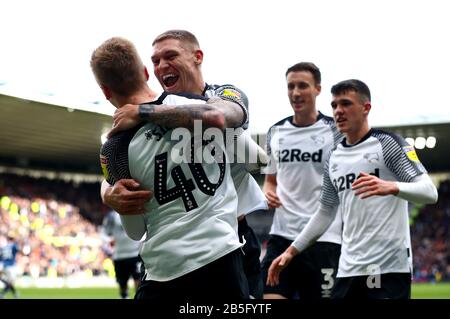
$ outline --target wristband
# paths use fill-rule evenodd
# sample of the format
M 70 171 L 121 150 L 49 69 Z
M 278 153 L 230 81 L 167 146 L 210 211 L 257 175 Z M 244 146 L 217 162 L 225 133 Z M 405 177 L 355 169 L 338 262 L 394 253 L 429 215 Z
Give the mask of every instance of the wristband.
M 147 119 L 151 116 L 149 115 L 155 112 L 155 105 L 151 104 L 140 104 L 138 110 L 139 117 L 142 119 Z

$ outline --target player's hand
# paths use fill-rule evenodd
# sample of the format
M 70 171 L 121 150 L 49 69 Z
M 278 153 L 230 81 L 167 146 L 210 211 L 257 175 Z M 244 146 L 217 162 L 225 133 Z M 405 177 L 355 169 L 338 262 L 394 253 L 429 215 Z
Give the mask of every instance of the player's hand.
M 355 192 L 355 196 L 361 195 L 360 198 L 363 199 L 376 195 L 380 196 L 391 195 L 397 195 L 399 191 L 398 186 L 396 182 L 383 180 L 375 176 L 362 172 L 357 180 L 352 184 L 352 188 Z
M 144 213 L 144 204 L 153 197 L 153 192 L 149 190 L 140 190 L 140 184 L 132 179 L 121 179 L 114 184 L 114 185 L 107 188 L 104 195 L 104 203 L 122 215 L 136 215 Z
M 266 283 L 269 286 L 275 286 L 279 284 L 279 276 L 282 270 L 288 266 L 292 259 L 298 252 L 294 247 L 290 246 L 286 251 L 275 259 L 273 261 L 268 271 L 268 275 Z
M 268 190 L 270 191 L 265 191 L 265 195 L 268 202 L 269 209 L 270 208 L 277 208 L 282 206 L 282 204 L 279 198 L 276 194 L 275 192 Z
M 132 104 L 127 104 L 115 110 L 113 118 L 113 128 L 108 132 L 107 137 L 109 138 L 118 132 L 129 129 L 134 127 L 141 122 L 139 115 L 139 106 Z

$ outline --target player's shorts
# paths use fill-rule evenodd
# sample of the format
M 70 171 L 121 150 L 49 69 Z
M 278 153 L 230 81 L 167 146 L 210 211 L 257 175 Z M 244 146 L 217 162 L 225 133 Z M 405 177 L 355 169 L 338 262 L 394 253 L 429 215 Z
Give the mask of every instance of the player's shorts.
M 242 259 L 242 252 L 240 248 L 202 267 L 187 274 L 169 281 L 165 281 L 143 280 L 135 295 L 135 299 L 149 299 L 154 301 L 175 300 L 179 301 L 194 300 L 205 302 L 205 300 L 218 301 L 248 299 L 248 284 L 243 270 Z
M 17 277 L 18 270 L 16 266 L 14 265 L 12 266 L 3 266 L 3 268 L 1 271 L 3 279 L 11 283 L 15 281 Z
M 244 272 L 247 278 L 248 283 L 249 287 L 249 293 L 252 298 L 259 299 L 263 299 L 263 284 L 261 274 L 260 258 L 261 250 L 260 244 L 258 239 L 252 228 L 249 226 L 245 217 L 238 221 L 238 234 L 241 241 L 243 236 L 246 242 L 243 248 L 244 255 L 243 260 Z
M 411 273 L 387 273 L 386 274 L 367 276 L 343 277 L 336 278 L 336 283 L 332 293 L 332 298 L 335 299 L 411 299 Z
M 267 245 L 267 249 L 266 254 L 262 262 L 262 268 L 264 283 L 264 294 L 278 294 L 290 299 L 298 298 L 301 299 L 309 299 L 330 298 L 335 281 L 339 260 L 341 245 L 329 242 L 317 242 L 293 258 L 289 265 L 280 273 L 279 284 L 273 287 L 266 285 L 268 270 L 273 260 L 280 255 L 291 245 L 292 241 L 276 235 L 271 235 Z
M 141 261 L 140 257 L 130 257 L 132 258 L 127 258 L 116 260 L 114 260 L 114 264 L 116 276 L 116 280 L 118 284 L 122 286 L 127 284 L 130 277 L 131 277 L 135 280 L 141 279 Z

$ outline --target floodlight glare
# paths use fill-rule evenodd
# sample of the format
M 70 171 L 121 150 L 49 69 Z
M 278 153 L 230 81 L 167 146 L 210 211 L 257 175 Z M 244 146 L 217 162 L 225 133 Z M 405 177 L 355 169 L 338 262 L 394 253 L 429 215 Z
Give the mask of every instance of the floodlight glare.
M 415 148 L 418 149 L 424 149 L 426 144 L 426 139 L 423 137 L 417 137 L 415 140 Z
M 436 144 L 436 140 L 437 141 L 435 137 L 433 136 L 429 136 L 426 141 L 426 147 L 430 148 L 434 148 Z

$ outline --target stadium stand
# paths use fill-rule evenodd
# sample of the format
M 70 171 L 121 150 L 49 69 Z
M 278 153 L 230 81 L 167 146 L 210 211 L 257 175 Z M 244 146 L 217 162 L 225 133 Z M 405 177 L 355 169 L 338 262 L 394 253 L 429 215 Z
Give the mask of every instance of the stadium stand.
M 78 183 L 42 178 L 36 178 L 5 173 L 0 173 L 0 236 L 12 237 L 20 249 L 17 259 L 17 273 L 19 277 L 25 276 L 33 278 L 44 277 L 52 278 L 73 276 L 83 273 L 89 276 L 94 276 L 111 273 L 111 264 L 107 251 L 103 249 L 98 227 L 108 209 L 103 205 L 98 197 L 100 183 Z
M 411 216 L 411 237 L 413 250 L 414 272 L 414 280 L 418 282 L 431 282 L 450 281 L 450 234 L 449 230 L 450 222 L 450 180 L 446 180 L 441 182 L 438 189 L 439 195 L 439 199 L 437 203 L 433 205 L 428 205 L 418 210 L 418 214 Z

